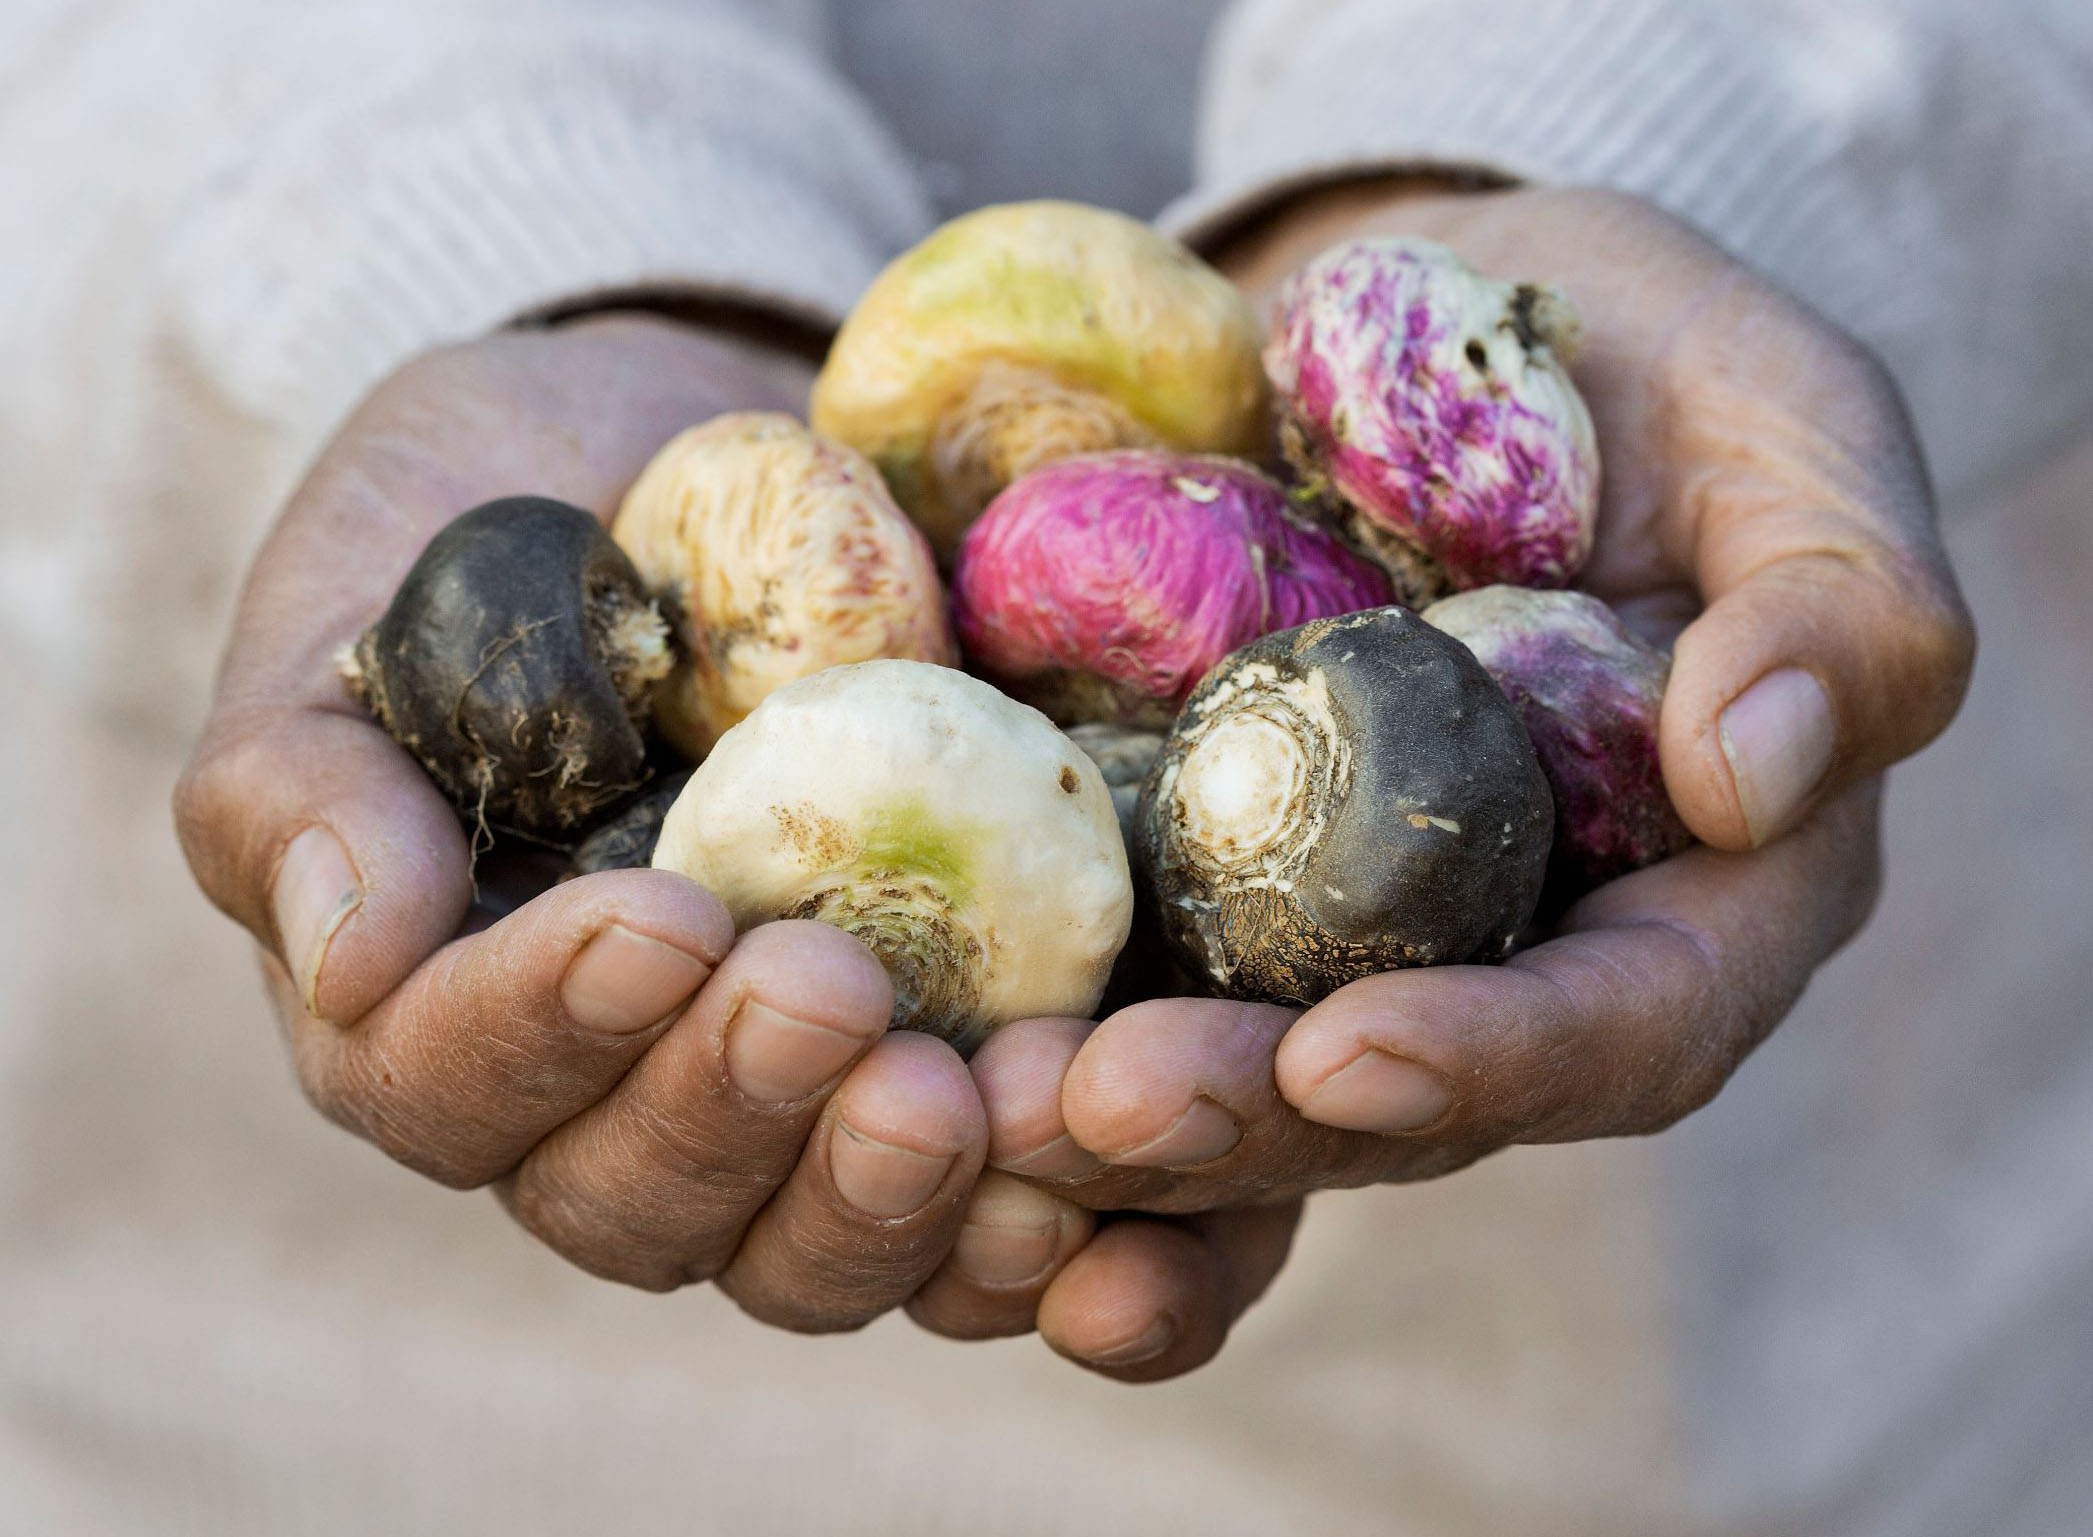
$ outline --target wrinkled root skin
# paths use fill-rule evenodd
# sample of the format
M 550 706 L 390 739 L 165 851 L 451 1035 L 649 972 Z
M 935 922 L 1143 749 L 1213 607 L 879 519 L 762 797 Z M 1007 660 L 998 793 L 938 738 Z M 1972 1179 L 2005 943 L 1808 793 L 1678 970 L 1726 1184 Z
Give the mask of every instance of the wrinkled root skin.
M 1199 679 L 1233 649 L 1272 630 L 1385 604 L 1391 595 L 1385 576 L 1320 525 L 1302 516 L 1279 486 L 1252 466 L 1218 457 L 1124 450 L 1064 460 L 1017 481 L 992 503 L 962 544 L 953 579 L 953 618 L 964 649 L 994 683 L 1063 724 L 1098 721 L 1165 730 Z
M 1136 815 L 1137 878 L 1178 964 L 1212 992 L 1231 997 L 1306 1006 L 1359 977 L 1402 967 L 1500 960 L 1532 915 L 1541 891 L 1553 828 L 1552 799 L 1523 727 L 1502 692 L 1466 650 L 1401 607 L 1384 607 L 1267 636 L 1230 656 L 1194 693 L 1146 783 Z M 1211 732 L 1252 714 L 1290 734 L 1298 746 L 1299 790 L 1287 799 L 1283 830 L 1251 850 L 1220 853 L 1195 838 L 1182 787 L 1186 764 Z
M 1385 563 L 1406 600 L 1416 604 L 1448 592 L 1503 582 L 1538 588 L 1565 588 L 1591 552 L 1599 494 L 1599 452 L 1590 416 L 1563 364 L 1577 332 L 1574 312 L 1560 293 L 1534 285 L 1497 282 L 1467 269 L 1449 249 L 1426 240 L 1382 239 L 1350 241 L 1323 253 L 1284 285 L 1264 359 L 1280 410 L 1282 452 L 1306 484 L 1327 488 L 1350 539 Z
M 1672 856 L 1694 841 L 1665 791 L 1658 749 L 1658 724 L 1669 671 L 1668 657 L 1634 636 L 1602 601 L 1580 593 L 1545 593 L 1496 586 L 1451 598 L 1426 610 L 1423 618 L 1465 643 L 1498 682 L 1519 712 L 1553 790 L 1557 808 L 1555 849 L 1551 867 L 1550 904 L 1565 903 L 1599 885 Z
M 672 665 L 666 628 L 626 557 L 590 513 L 549 499 L 523 497 L 489 503 L 465 513 L 437 534 L 406 577 L 387 611 L 356 643 L 345 677 L 388 732 L 408 750 L 484 836 L 497 829 L 559 845 L 642 785 L 646 776 L 645 724 L 647 691 Z
M 981 940 L 955 911 L 955 904 L 939 886 L 899 870 L 872 870 L 816 893 L 781 914 L 781 918 L 812 920 L 842 929 L 867 946 L 879 960 L 893 985 L 894 1001 L 889 1028 L 929 1033 L 953 1046 L 964 1057 L 969 1057 L 991 1031 L 980 1019 L 978 986 L 985 951 Z
M 1457 591 L 1453 578 L 1427 551 L 1396 529 L 1367 515 L 1336 488 L 1323 468 L 1323 451 L 1316 446 L 1312 431 L 1295 418 L 1287 415 L 1279 425 L 1280 454 L 1294 473 L 1293 500 L 1303 511 L 1334 528 L 1349 545 L 1369 558 L 1386 574 L 1394 600 L 1415 611 Z
M 1005 364 L 986 365 L 970 394 L 938 423 L 929 445 L 925 493 L 918 519 L 944 560 L 952 558 L 967 528 L 1006 486 L 1043 466 L 1085 453 L 1162 446 L 1158 436 L 1112 399 L 1085 387 L 1067 385 L 1047 372 Z
M 733 411 L 687 430 L 661 449 L 628 491 L 611 531 L 674 623 L 684 659 L 655 695 L 656 729 L 693 763 L 773 690 L 828 667 L 881 657 L 910 657 L 949 665 L 958 658 L 932 553 L 921 535 L 891 499 L 875 467 L 855 451 L 816 436 L 787 414 Z

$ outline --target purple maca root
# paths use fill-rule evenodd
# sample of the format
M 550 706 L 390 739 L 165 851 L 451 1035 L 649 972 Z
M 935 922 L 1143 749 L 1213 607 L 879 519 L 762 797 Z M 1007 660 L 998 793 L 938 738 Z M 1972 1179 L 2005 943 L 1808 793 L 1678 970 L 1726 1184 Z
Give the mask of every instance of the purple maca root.
M 1299 515 L 1279 486 L 1249 464 L 1217 457 L 1131 449 L 1059 461 L 1013 482 L 971 527 L 959 551 L 952 584 L 955 627 L 970 658 L 998 685 L 1064 724 L 1096 720 L 1155 730 L 1166 729 L 1202 676 L 1231 651 L 1274 630 L 1386 604 L 1391 594 L 1384 574 L 1322 527 Z
M 1526 727 L 1557 803 L 1551 885 L 1571 896 L 1678 853 L 1694 840 L 1665 793 L 1658 748 L 1659 715 L 1671 664 L 1665 654 L 1634 636 L 1606 604 L 1585 594 L 1492 586 L 1442 600 L 1425 610 L 1423 619 L 1467 645 L 1512 701 Z
M 1419 604 L 1450 592 L 1502 582 L 1559 589 L 1571 583 L 1591 553 L 1601 470 L 1591 417 L 1564 367 L 1578 342 L 1578 320 L 1566 296 L 1549 287 L 1495 281 L 1470 270 L 1448 247 L 1416 238 L 1351 240 L 1327 250 L 1288 280 L 1281 293 L 1263 362 L 1279 401 L 1283 452 L 1347 534 L 1389 569 L 1406 601 Z

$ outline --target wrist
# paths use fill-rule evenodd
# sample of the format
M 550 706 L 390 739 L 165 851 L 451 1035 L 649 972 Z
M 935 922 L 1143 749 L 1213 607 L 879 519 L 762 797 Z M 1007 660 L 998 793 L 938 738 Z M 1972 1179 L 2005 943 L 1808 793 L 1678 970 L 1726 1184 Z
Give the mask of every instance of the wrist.
M 638 287 L 599 291 L 542 307 L 511 322 L 511 329 L 566 329 L 610 317 L 643 318 L 669 324 L 758 351 L 779 354 L 819 366 L 835 330 L 831 319 L 774 302 L 700 289 Z
M 1268 202 L 1201 243 L 1207 259 L 1261 305 L 1286 277 L 1338 241 L 1364 234 L 1397 233 L 1435 234 L 1481 201 L 1504 195 L 1508 188 L 1501 182 L 1486 182 L 1454 172 L 1405 172 L 1369 175 L 1350 175 L 1301 187 Z
M 548 343 L 569 343 L 627 359 L 625 367 L 641 369 L 677 394 L 673 381 L 703 382 L 705 393 L 720 396 L 727 408 L 780 410 L 804 417 L 809 389 L 826 348 L 827 329 L 761 305 L 668 293 L 635 291 L 564 305 L 512 323 L 496 336 L 537 337 Z

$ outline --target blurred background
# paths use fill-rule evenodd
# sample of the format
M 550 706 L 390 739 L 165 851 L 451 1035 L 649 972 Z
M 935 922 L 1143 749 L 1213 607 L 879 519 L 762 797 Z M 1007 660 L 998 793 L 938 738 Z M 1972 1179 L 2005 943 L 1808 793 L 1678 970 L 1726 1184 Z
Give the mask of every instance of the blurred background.
M 1983 636 L 1974 691 L 1950 733 L 1891 779 L 1881 911 L 1711 1108 L 1658 1140 L 1513 1151 L 1432 1186 L 1328 1195 L 1313 1201 L 1292 1262 L 1216 1364 L 1177 1383 L 1132 1391 L 1079 1373 L 1029 1339 L 958 1347 L 892 1318 L 852 1338 L 801 1340 L 758 1327 L 706 1289 L 657 1298 L 594 1282 L 532 1243 L 485 1196 L 449 1193 L 399 1171 L 310 1112 L 281 1058 L 248 939 L 196 895 L 174 842 L 166 801 L 198 722 L 244 557 L 317 440 L 311 422 L 283 431 L 197 369 L 183 327 L 157 318 L 149 249 L 194 193 L 176 139 L 153 140 L 166 29 L 217 28 L 209 89 L 238 93 L 243 32 L 226 6 L 125 7 L 12 0 L 0 28 L 0 855 L 0 1532 L 206 1534 L 624 1531 L 1239 1533 L 2082 1533 L 2093 1491 L 2093 1070 L 2093 420 L 1945 506 L 1947 537 Z M 857 84 L 913 161 L 939 213 L 1009 196 L 1070 195 L 1152 214 L 1190 187 L 1202 52 L 1218 3 L 1070 7 L 887 1 L 779 8 Z M 192 391 L 178 429 L 158 430 L 134 394 L 144 371 Z

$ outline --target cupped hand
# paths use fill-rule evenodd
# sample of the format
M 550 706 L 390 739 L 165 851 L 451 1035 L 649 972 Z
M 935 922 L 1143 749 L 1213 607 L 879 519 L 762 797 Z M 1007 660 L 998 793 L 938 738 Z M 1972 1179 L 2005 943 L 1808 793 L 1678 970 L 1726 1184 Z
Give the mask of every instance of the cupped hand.
M 1939 542 L 1924 464 L 1894 385 L 1863 347 L 1675 221 L 1636 200 L 1604 192 L 1535 190 L 1449 195 L 1372 184 L 1316 195 L 1236 244 L 1224 265 L 1259 299 L 1324 247 L 1355 234 L 1409 233 L 1445 240 L 1486 273 L 1559 283 L 1581 310 L 1586 342 L 1572 369 L 1593 410 L 1607 474 L 1596 553 L 1583 584 L 1675 649 L 1659 742 L 1668 791 L 1702 845 L 1592 892 L 1508 964 L 1400 971 L 1355 982 L 1305 1012 L 1259 1004 L 1168 998 L 1130 1007 L 1102 1023 L 1033 1020 L 1001 1031 L 972 1064 L 991 1118 L 991 1163 L 1087 1206 L 1169 1213 L 1267 1211 L 1316 1189 L 1438 1176 L 1505 1146 L 1657 1132 L 1709 1101 L 1798 998 L 1811 973 L 1865 923 L 1878 889 L 1880 775 L 1945 728 L 1967 686 L 1974 634 Z M 1187 1316 L 1183 1293 L 1161 1288 L 1126 1303 L 1128 1315 Z M 1217 1349 L 1227 1318 L 1209 1307 L 1201 1342 L 1169 1363 L 1182 1371 Z
M 300 1081 L 320 1110 L 415 1170 L 455 1187 L 492 1185 L 524 1226 L 585 1270 L 655 1290 L 711 1278 L 757 1317 L 801 1330 L 847 1329 L 900 1304 L 935 1273 L 943 1326 L 960 1333 L 1030 1325 L 1029 1304 L 1091 1231 L 1089 1213 L 998 1176 L 976 1187 L 987 1143 L 983 1110 L 960 1059 L 928 1036 L 886 1034 L 892 990 L 871 953 L 841 932 L 808 923 L 775 924 L 736 939 L 725 909 L 691 881 L 661 871 L 619 871 L 550 886 L 547 874 L 471 861 L 459 818 L 419 769 L 352 701 L 334 672 L 333 654 L 373 619 L 430 536 L 459 511 L 502 494 L 551 494 L 605 515 L 656 448 L 686 426 L 730 408 L 801 408 L 810 371 L 782 353 L 653 320 L 617 317 L 548 332 L 507 334 L 421 357 L 379 387 L 344 427 L 285 510 L 248 577 L 209 723 L 176 795 L 180 836 L 201 885 L 262 944 Z M 1053 1231 L 1025 1276 L 989 1264 L 997 1229 L 1045 1208 Z

